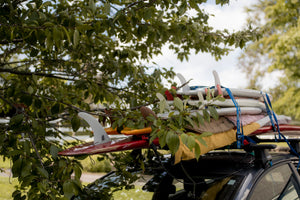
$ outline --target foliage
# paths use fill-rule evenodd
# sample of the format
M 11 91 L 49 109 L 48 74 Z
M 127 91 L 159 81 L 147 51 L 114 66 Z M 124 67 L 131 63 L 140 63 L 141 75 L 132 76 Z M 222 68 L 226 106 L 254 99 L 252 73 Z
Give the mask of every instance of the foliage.
M 167 147 L 174 156 L 179 147 L 180 141 L 185 145 L 193 152 L 194 150 L 195 158 L 199 158 L 201 154 L 201 150 L 199 145 L 196 140 L 205 145 L 204 137 L 211 135 L 212 134 L 208 132 L 200 134 L 194 133 L 192 127 L 200 125 L 204 125 L 204 122 L 210 122 L 211 118 L 217 120 L 219 117 L 215 107 L 213 105 L 214 101 L 222 101 L 225 99 L 219 95 L 215 97 L 214 94 L 214 90 L 213 90 L 207 94 L 207 101 L 206 103 L 199 101 L 198 107 L 192 106 L 187 104 L 188 99 L 182 100 L 177 97 L 174 98 L 173 109 L 169 108 L 166 101 L 162 100 L 160 103 L 161 112 L 169 112 L 167 119 L 161 118 L 155 120 L 152 126 L 153 130 L 151 134 L 150 143 L 156 138 L 159 137 L 159 143 L 161 148 Z M 200 112 L 192 112 L 192 110 L 197 110 Z
M 18 181 L 16 179 L 12 179 L 9 177 L 0 177 L 0 199 L 3 200 L 7 200 L 12 199 L 11 195 L 14 191 L 16 186 L 18 185 Z
M 142 156 L 141 151 L 134 151 L 132 152 L 125 152 L 112 154 L 114 162 L 114 166 L 116 170 L 96 180 L 95 182 L 91 183 L 84 188 L 81 193 L 77 195 L 73 198 L 74 200 L 89 199 L 113 199 L 113 193 L 120 190 L 124 189 L 128 190 L 134 188 L 133 183 L 138 179 L 137 170 L 142 162 L 138 162 L 142 160 Z M 129 168 L 130 166 L 131 170 L 128 170 Z M 126 165 L 129 164 L 129 166 Z
M 80 160 L 81 165 L 82 163 L 83 171 L 88 172 L 109 172 L 113 169 L 112 168 L 111 164 L 108 159 L 106 159 L 102 156 L 90 156 L 88 157 L 81 161 Z
M 300 73 L 299 67 L 300 59 L 299 55 L 300 27 L 299 8 L 300 2 L 291 0 L 288 1 L 282 0 L 277 1 L 267 0 L 260 1 L 250 9 L 248 11 L 250 15 L 250 19 L 254 25 L 263 26 L 264 32 L 262 37 L 257 41 L 246 46 L 246 51 L 240 56 L 240 63 L 241 67 L 246 73 L 250 81 L 249 87 L 262 87 L 259 84 L 261 79 L 270 72 L 278 71 L 282 73 L 282 76 L 279 83 L 274 83 L 274 88 L 270 88 L 270 92 L 274 98 L 274 109 L 280 114 L 284 114 L 289 115 L 298 120 L 300 120 L 300 87 L 299 83 Z
M 82 192 L 80 180 L 82 167 L 78 159 L 60 157 L 56 154 L 66 146 L 45 139 L 49 136 L 60 138 L 62 133 L 53 127 L 51 120 L 60 118 L 75 131 L 80 127 L 80 120 L 77 115 L 77 111 L 84 111 L 99 115 L 103 120 L 111 116 L 109 109 L 113 111 L 114 120 L 119 119 L 118 127 L 129 122 L 127 115 L 136 119 L 130 112 L 142 105 L 151 105 L 155 100 L 155 93 L 163 89 L 162 80 L 174 77 L 172 70 L 142 64 L 149 62 L 154 55 L 161 54 L 161 47 L 166 45 L 177 54 L 179 60 L 187 59 L 190 52 L 209 52 L 218 59 L 228 53 L 230 46 L 241 47 L 248 41 L 257 37 L 257 31 L 251 28 L 230 34 L 225 30 L 215 30 L 207 24 L 209 16 L 200 6 L 205 0 L 182 0 L 119 1 L 69 0 L 2 0 L 0 6 L 0 117 L 10 117 L 9 124 L 0 124 L 0 154 L 12 161 L 12 173 L 18 180 L 21 187 L 13 193 L 14 199 L 67 199 Z M 101 103 L 108 110 L 92 110 L 92 103 Z M 217 0 L 217 4 L 226 4 L 229 0 Z M 71 173 L 75 173 L 75 178 L 71 179 Z M 182 122 L 174 122 L 177 127 Z M 196 15 L 189 15 L 192 10 Z

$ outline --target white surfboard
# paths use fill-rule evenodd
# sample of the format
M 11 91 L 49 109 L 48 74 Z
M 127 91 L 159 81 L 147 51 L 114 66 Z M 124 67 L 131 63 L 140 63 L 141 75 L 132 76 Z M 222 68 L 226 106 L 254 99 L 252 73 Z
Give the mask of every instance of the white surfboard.
M 245 114 L 254 115 L 262 113 L 263 110 L 261 108 L 253 107 L 240 107 L 241 115 L 247 115 Z M 236 108 L 234 107 L 229 107 L 227 108 L 222 108 L 216 109 L 217 112 L 219 116 L 223 116 L 234 115 L 238 114 L 236 112 Z M 166 112 L 168 113 L 163 113 L 156 115 L 159 117 L 165 119 L 169 117 L 169 114 L 172 112 Z M 198 113 L 202 115 L 203 113 L 203 111 L 201 110 L 191 110 L 190 114 L 196 116 L 197 114 Z M 172 111 L 173 115 L 177 115 L 180 113 L 177 111 Z
M 263 96 L 262 92 L 257 90 L 248 89 L 230 88 L 229 88 L 232 93 L 235 97 L 239 97 L 258 98 L 262 98 Z M 182 86 L 184 83 L 185 85 L 182 90 L 177 91 L 177 94 L 184 95 L 196 96 L 198 92 L 200 92 L 204 95 L 206 94 L 205 87 L 194 89 L 196 90 L 191 90 L 187 83 L 185 79 L 182 75 L 178 73 L 177 76 L 181 82 Z M 213 71 L 214 76 L 215 80 L 215 87 L 217 87 L 217 85 L 220 85 L 220 80 L 218 76 L 216 71 Z M 228 96 L 228 94 L 225 88 L 221 88 L 222 92 L 224 96 Z M 269 97 L 271 98 L 270 94 Z
M 265 109 L 265 104 L 259 101 L 260 100 L 252 99 L 236 99 L 236 101 L 240 107 L 257 107 L 263 109 Z M 202 101 L 201 102 L 202 104 L 207 105 L 214 105 L 220 107 L 235 107 L 235 106 L 231 99 L 225 99 L 225 101 L 213 101 L 212 103 L 208 103 L 206 100 Z M 199 105 L 200 101 L 198 100 L 189 100 L 186 102 L 190 105 L 194 106 L 198 106 Z M 166 100 L 167 104 L 172 105 L 173 103 L 173 101 L 167 101 Z

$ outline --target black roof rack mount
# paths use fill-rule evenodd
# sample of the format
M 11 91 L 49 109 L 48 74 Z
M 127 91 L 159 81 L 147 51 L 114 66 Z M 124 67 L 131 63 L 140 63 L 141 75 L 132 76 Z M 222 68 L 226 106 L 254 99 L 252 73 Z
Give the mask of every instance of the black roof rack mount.
M 249 152 L 254 152 L 255 158 L 255 165 L 259 167 L 266 168 L 270 166 L 271 166 L 272 157 L 269 153 L 270 148 L 271 149 L 275 149 L 277 146 L 273 144 L 255 144 L 251 143 L 248 145 L 244 146 L 244 149 Z

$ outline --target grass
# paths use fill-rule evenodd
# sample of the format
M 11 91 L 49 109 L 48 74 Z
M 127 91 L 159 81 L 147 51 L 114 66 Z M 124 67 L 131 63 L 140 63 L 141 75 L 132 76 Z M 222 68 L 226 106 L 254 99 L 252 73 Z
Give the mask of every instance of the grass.
M 152 197 L 153 193 L 143 191 L 140 186 L 136 186 L 134 189 L 128 190 L 121 190 L 114 193 L 114 195 L 113 195 L 115 200 L 148 200 L 152 199 Z M 17 180 L 15 179 L 11 179 L 11 182 L 9 178 L 10 177 L 0 177 L 0 200 L 12 200 L 12 193 L 14 192 L 15 188 L 14 188 L 17 184 Z
M 126 190 L 122 190 L 115 192 L 113 196 L 115 200 L 151 200 L 152 198 L 153 193 L 151 192 L 146 192 L 142 190 L 140 186 L 136 186 L 134 189 Z
M 111 171 L 112 169 L 111 163 L 107 160 L 106 159 L 104 160 L 99 161 L 97 160 L 98 156 L 100 158 L 102 157 L 98 155 L 93 155 L 91 156 L 86 158 L 82 160 L 80 160 L 81 165 L 82 163 L 83 168 L 83 172 L 104 172 L 106 173 Z M 2 156 L 0 156 L 0 169 L 9 169 L 11 168 L 11 164 L 9 159 L 6 159 L 4 162 Z

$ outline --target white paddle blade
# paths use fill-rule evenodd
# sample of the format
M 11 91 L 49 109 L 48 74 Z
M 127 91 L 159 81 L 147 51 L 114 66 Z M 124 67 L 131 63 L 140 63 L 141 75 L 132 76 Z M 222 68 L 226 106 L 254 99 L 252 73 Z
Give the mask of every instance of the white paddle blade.
M 183 89 L 183 92 L 188 92 L 190 89 L 189 85 L 185 83 L 187 83 L 187 82 L 185 78 L 184 78 L 182 74 L 178 73 L 176 74 L 180 81 L 182 85 L 185 84 L 187 85 L 184 85 L 182 89 Z
M 106 143 L 111 141 L 111 140 L 107 134 L 104 129 L 98 121 L 91 115 L 87 113 L 83 112 L 79 112 L 78 115 L 80 117 L 86 121 L 90 126 L 92 129 L 94 136 L 94 145 Z

